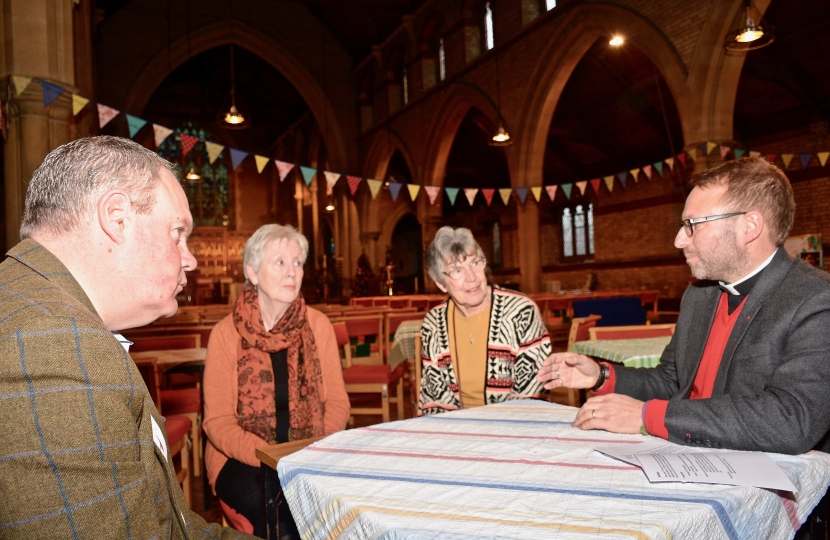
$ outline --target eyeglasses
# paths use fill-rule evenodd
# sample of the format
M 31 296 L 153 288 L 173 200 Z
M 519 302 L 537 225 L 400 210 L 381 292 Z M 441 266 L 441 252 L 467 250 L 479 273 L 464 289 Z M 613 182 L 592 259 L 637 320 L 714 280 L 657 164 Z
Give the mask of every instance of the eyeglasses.
M 487 261 L 483 258 L 472 260 L 468 266 L 457 266 L 446 272 L 441 272 L 446 276 L 455 281 L 463 279 L 466 275 L 466 271 L 469 270 L 474 274 L 478 272 L 483 272 L 486 267 Z
M 735 213 L 730 213 L 710 216 L 697 218 L 691 218 L 682 220 L 682 226 L 684 227 L 686 234 L 690 237 L 694 234 L 694 225 L 705 222 L 728 218 L 746 214 L 748 212 L 733 212 Z

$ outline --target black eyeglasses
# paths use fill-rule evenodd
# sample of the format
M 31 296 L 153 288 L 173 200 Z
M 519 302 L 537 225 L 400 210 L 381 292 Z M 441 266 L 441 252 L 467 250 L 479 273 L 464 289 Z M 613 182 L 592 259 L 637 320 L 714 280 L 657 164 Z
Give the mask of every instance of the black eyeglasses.
M 699 223 L 723 219 L 745 214 L 748 212 L 733 212 L 735 213 L 730 213 L 710 216 L 697 218 L 691 218 L 682 220 L 682 225 L 690 238 L 694 232 L 694 225 Z

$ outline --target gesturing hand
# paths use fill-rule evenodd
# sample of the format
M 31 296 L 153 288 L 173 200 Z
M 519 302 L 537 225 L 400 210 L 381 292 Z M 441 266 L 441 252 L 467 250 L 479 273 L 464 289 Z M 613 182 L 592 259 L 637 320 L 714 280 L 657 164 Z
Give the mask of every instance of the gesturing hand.
M 544 362 L 537 375 L 537 380 L 546 383 L 543 388 L 548 389 L 563 387 L 580 389 L 593 387 L 599 378 L 599 365 L 589 357 L 579 354 L 566 352 L 551 354 Z

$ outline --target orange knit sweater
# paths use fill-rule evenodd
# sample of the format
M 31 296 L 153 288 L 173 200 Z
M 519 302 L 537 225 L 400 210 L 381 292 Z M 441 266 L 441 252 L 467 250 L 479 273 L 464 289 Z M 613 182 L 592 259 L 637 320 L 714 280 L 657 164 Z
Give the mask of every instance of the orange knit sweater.
M 239 426 L 236 412 L 238 396 L 237 353 L 240 337 L 234 326 L 231 313 L 214 327 L 209 340 L 204 377 L 204 415 L 203 428 L 208 438 L 205 454 L 205 462 L 210 485 L 215 489 L 215 482 L 222 468 L 230 457 L 248 465 L 259 467 L 260 463 L 255 454 L 255 449 L 270 444 L 254 434 L 244 430 Z M 307 308 L 309 323 L 315 338 L 320 359 L 323 382 L 322 397 L 325 404 L 324 415 L 324 429 L 326 435 L 345 429 L 350 413 L 349 399 L 345 391 L 339 353 L 333 328 L 327 316 L 312 308 Z

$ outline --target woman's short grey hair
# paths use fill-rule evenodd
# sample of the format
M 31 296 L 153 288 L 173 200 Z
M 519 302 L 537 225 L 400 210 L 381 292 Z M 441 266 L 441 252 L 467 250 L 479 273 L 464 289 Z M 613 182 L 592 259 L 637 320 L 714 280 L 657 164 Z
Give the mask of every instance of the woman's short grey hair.
M 255 272 L 258 272 L 263 260 L 268 245 L 273 241 L 279 242 L 283 240 L 296 242 L 301 252 L 302 262 L 305 263 L 308 252 L 308 242 L 304 235 L 300 233 L 297 229 L 290 225 L 269 224 L 261 226 L 247 241 L 243 253 L 243 268 L 247 284 L 251 283 L 248 273 L 248 268 L 249 264 L 253 268 Z
M 446 284 L 445 277 L 443 273 L 443 265 L 465 260 L 469 256 L 473 254 L 480 258 L 484 258 L 484 253 L 480 246 L 475 240 L 470 230 L 466 228 L 460 228 L 454 229 L 449 226 L 444 226 L 438 230 L 433 241 L 427 249 L 425 258 L 428 273 L 431 278 L 442 286 Z
M 20 229 L 20 238 L 27 238 L 38 231 L 57 235 L 77 231 L 79 227 L 92 221 L 100 196 L 113 189 L 123 189 L 127 194 L 136 212 L 140 214 L 150 214 L 155 203 L 155 191 L 160 179 L 159 172 L 162 168 L 177 178 L 173 165 L 159 155 L 128 139 L 110 136 L 98 136 L 79 139 L 61 146 L 49 153 L 33 174 L 26 193 L 24 214 Z

